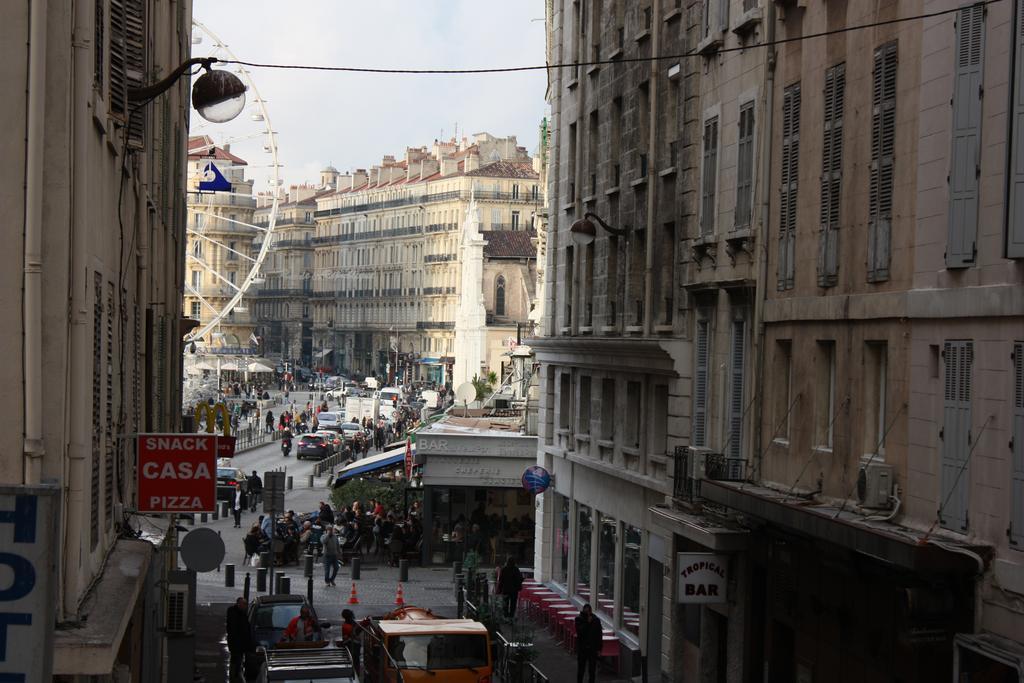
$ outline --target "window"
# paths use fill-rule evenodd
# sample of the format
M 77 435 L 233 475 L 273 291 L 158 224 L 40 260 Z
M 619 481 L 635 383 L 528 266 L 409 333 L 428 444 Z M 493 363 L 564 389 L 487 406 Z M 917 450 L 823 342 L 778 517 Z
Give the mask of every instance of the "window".
M 572 284 L 574 269 L 574 250 L 572 246 L 565 246 L 565 309 L 564 326 L 569 327 L 572 323 L 572 309 L 573 297 Z
M 777 289 L 781 291 L 793 288 L 795 269 L 795 241 L 798 185 L 799 173 L 799 141 L 801 93 L 799 82 L 785 88 L 783 103 L 781 172 L 779 254 L 777 274 Z
M 591 410 L 591 376 L 581 376 L 579 390 L 580 392 L 579 397 L 576 432 L 580 434 L 590 434 Z
M 642 530 L 624 523 L 623 527 L 622 580 L 622 614 L 623 626 L 635 635 L 639 634 L 640 613 L 640 586 Z
M 863 453 L 883 459 L 885 450 L 884 437 L 886 429 L 887 350 L 887 344 L 883 342 L 868 342 L 865 348 L 864 371 L 864 446 Z
M 569 124 L 568 141 L 568 147 L 567 172 L 566 177 L 569 183 L 567 195 L 567 201 L 570 203 L 576 201 L 576 153 L 578 141 L 577 134 L 577 127 L 576 123 Z
M 582 315 L 581 326 L 589 328 L 592 327 L 593 319 L 593 299 L 595 245 L 592 241 L 584 247 L 581 281 L 582 299 L 581 303 Z
M 716 214 L 717 160 L 718 130 L 718 117 L 711 117 L 704 123 L 703 144 L 702 201 L 700 223 L 701 235 L 710 235 L 715 232 Z
M 1010 544 L 1020 550 L 1024 550 L 1024 342 L 1014 342 L 1012 356 L 1014 379 L 1013 397 L 1012 446 L 1013 455 L 1011 493 Z
M 201 213 L 194 213 L 194 223 L 197 228 L 203 227 L 204 223 L 205 215 Z
M 616 558 L 618 543 L 618 521 L 613 517 L 602 514 L 600 516 L 598 555 L 597 590 L 598 600 L 594 603 L 595 611 L 600 611 L 613 618 L 614 613 L 615 595 L 614 588 L 617 562 Z
M 571 406 L 572 392 L 571 375 L 567 371 L 560 374 L 560 383 L 559 398 L 560 402 L 559 409 L 559 429 L 568 430 L 571 424 Z
M 190 305 L 190 317 L 197 320 L 200 319 L 201 313 L 201 303 L 197 301 L 193 301 Z
M 843 117 L 845 82 L 845 64 L 841 63 L 828 69 L 825 76 L 823 141 L 820 210 L 820 223 L 818 269 L 818 286 L 831 287 L 837 285 L 839 244 L 838 246 L 841 197 L 842 157 L 843 143 Z
M 511 228 L 514 230 L 518 230 L 520 225 L 520 211 L 511 211 Z
M 495 315 L 500 316 L 506 316 L 505 296 L 506 282 L 504 276 L 499 275 L 496 281 L 495 289 L 494 310 Z
M 892 208 L 894 176 L 894 160 L 897 52 L 897 42 L 891 42 L 876 49 L 874 55 L 874 77 L 872 121 L 872 158 L 870 168 L 868 258 L 868 282 L 879 282 L 889 280 Z
M 499 229 L 501 222 L 502 218 L 500 209 L 494 208 L 496 209 L 492 209 L 491 223 L 492 229 Z
M 660 233 L 660 242 L 657 247 L 655 255 L 656 262 L 654 292 L 660 294 L 661 312 L 660 325 L 672 325 L 675 305 L 675 288 L 674 276 L 676 233 L 676 222 L 668 222 L 663 224 Z
M 626 416 L 625 433 L 622 446 L 629 448 L 640 448 L 640 430 L 642 410 L 641 383 L 637 382 L 627 382 L 626 403 Z
M 944 414 L 941 435 L 942 443 L 941 497 L 938 517 L 942 527 L 957 532 L 965 532 L 968 527 L 968 504 L 969 472 L 967 468 L 971 442 L 971 379 L 973 359 L 973 341 L 945 341 L 943 353 L 944 365 Z
M 829 449 L 833 448 L 833 428 L 835 413 L 835 389 L 836 367 L 835 344 L 831 339 L 817 342 L 816 386 L 815 437 L 815 444 L 818 448 Z
M 1008 258 L 1024 258 L 1024 78 L 1017 77 L 1013 79 L 1012 89 L 1011 112 L 1012 119 L 1008 174 L 1010 184 L 1008 200 L 1007 223 L 1007 241 L 1006 254 Z M 1024 74 L 1024 3 L 1017 3 L 1013 37 L 1014 74 Z
M 653 387 L 652 399 L 651 404 L 652 408 L 650 422 L 650 438 L 647 448 L 648 453 L 662 455 L 667 452 L 668 399 L 668 386 L 663 384 L 658 384 Z
M 950 197 L 950 209 L 946 255 L 946 266 L 952 268 L 965 267 L 974 262 L 978 217 L 978 209 L 984 46 L 984 6 L 976 5 L 960 9 L 956 23 L 956 49 L 954 69 L 954 88 L 952 104 L 952 151 L 949 169 Z
M 196 270 L 191 270 L 191 286 L 193 291 L 198 293 L 201 286 L 201 275 L 200 271 Z
M 233 285 L 237 284 L 236 283 L 236 275 L 237 275 L 236 271 L 230 271 L 228 275 L 229 275 L 229 282 Z
M 201 258 L 203 255 L 203 244 L 202 240 L 197 238 L 193 241 L 192 248 L 192 252 L 194 257 Z
M 228 244 L 228 250 L 226 256 L 226 260 L 233 261 L 238 259 L 238 255 L 236 252 L 237 248 L 236 246 L 236 242 L 230 241 Z
M 727 456 L 731 458 L 743 458 L 743 426 L 745 407 L 744 384 L 745 356 L 745 320 L 739 319 L 732 322 L 732 332 L 730 362 L 730 378 L 728 412 L 728 427 L 729 431 Z
M 736 202 L 734 224 L 736 228 L 744 228 L 749 227 L 752 215 L 755 113 L 754 102 L 750 101 L 740 106 L 738 128 L 737 177 Z
M 556 519 L 554 527 L 554 544 L 557 559 L 554 570 L 554 582 L 565 587 L 568 581 L 568 572 L 570 541 L 570 527 L 571 515 L 569 498 L 555 494 L 555 513 Z
M 775 391 L 774 411 L 772 428 L 775 430 L 771 438 L 788 441 L 790 437 L 790 419 L 793 402 L 792 344 L 790 340 L 778 340 L 776 344 L 775 363 L 775 369 L 773 376 Z
M 615 407 L 615 380 L 610 378 L 606 378 L 602 380 L 600 438 L 606 441 L 612 441 L 614 438 L 614 429 L 616 412 Z
M 577 504 L 577 533 L 576 556 L 576 585 L 574 593 L 586 601 L 590 600 L 591 582 L 591 568 L 593 525 L 592 511 L 587 505 Z
M 695 361 L 693 394 L 692 429 L 691 442 L 693 446 L 702 447 L 707 445 L 706 432 L 709 387 L 710 337 L 710 321 L 705 317 L 696 322 L 695 349 L 696 356 Z

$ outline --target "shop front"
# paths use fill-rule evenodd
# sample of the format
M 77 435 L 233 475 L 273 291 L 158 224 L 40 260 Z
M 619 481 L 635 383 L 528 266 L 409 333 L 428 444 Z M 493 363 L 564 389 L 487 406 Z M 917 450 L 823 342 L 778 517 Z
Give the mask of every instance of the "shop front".
M 536 438 L 511 431 L 489 429 L 495 420 L 451 417 L 435 424 L 417 435 L 417 460 L 422 466 L 424 521 L 424 559 L 436 565 L 464 560 L 467 551 L 476 551 L 483 566 L 493 566 L 513 556 L 521 566 L 533 567 L 535 521 L 533 496 L 522 488 L 522 476 L 525 470 L 535 463 Z

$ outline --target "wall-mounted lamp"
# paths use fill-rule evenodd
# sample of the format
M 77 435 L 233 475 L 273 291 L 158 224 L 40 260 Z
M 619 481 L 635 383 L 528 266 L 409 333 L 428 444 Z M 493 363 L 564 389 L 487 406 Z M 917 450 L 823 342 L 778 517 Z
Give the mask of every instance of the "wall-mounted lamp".
M 595 214 L 587 212 L 582 219 L 575 221 L 570 228 L 570 232 L 573 240 L 577 245 L 584 246 L 591 244 L 596 238 L 597 231 L 593 221 L 595 221 L 606 231 L 617 236 L 624 236 L 628 235 L 628 229 L 615 228 L 607 224 L 605 221 Z
M 192 105 L 203 118 L 214 123 L 223 123 L 234 119 L 244 108 L 246 87 L 236 75 L 227 71 L 213 69 L 212 65 L 219 60 L 215 58 L 207 57 L 187 60 L 171 72 L 168 76 L 154 84 L 139 88 L 129 88 L 128 93 L 129 101 L 139 106 L 160 95 L 174 85 L 180 77 L 195 66 L 200 66 L 206 71 L 195 82 L 192 89 Z

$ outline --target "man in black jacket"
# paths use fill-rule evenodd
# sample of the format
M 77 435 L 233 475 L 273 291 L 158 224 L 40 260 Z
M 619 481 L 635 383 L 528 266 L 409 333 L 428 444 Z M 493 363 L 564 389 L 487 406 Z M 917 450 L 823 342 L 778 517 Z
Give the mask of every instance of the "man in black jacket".
M 575 624 L 577 639 L 577 648 L 578 668 L 577 683 L 583 683 L 585 669 L 589 668 L 589 682 L 594 683 L 596 676 L 596 662 L 602 646 L 603 636 L 603 630 L 601 622 L 593 613 L 590 603 L 583 605 L 580 613 L 575 619 Z
M 227 642 L 230 655 L 230 683 L 237 683 L 237 681 L 244 680 L 241 676 L 242 666 L 244 662 L 245 654 L 253 649 L 252 630 L 247 615 L 247 600 L 243 597 L 239 597 L 233 606 L 229 607 L 226 613 L 226 626 Z
M 504 612 L 507 619 L 514 620 L 519 594 L 523 584 L 523 576 L 517 566 L 514 558 L 510 556 L 499 572 L 498 583 L 498 593 L 504 597 Z
M 252 475 L 248 478 L 247 485 L 248 493 L 247 497 L 249 501 L 250 512 L 256 512 L 257 503 L 261 501 L 263 484 L 256 470 L 252 470 Z

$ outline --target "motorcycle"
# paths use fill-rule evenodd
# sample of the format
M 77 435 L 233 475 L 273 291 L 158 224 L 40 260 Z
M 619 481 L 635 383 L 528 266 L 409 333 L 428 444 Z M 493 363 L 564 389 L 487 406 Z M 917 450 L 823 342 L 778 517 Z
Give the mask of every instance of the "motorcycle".
M 288 457 L 290 454 L 292 448 L 292 444 L 290 439 L 284 439 L 281 446 L 283 457 Z

